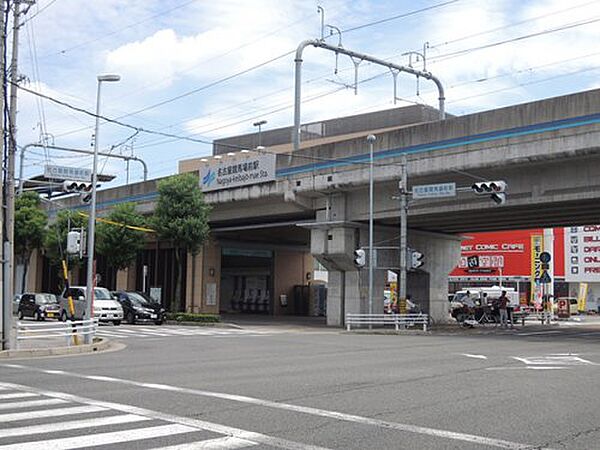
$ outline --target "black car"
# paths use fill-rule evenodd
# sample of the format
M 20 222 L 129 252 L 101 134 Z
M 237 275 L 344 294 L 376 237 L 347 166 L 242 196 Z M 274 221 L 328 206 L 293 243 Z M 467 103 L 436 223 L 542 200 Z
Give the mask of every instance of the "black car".
M 33 317 L 37 320 L 44 320 L 47 318 L 59 319 L 60 313 L 60 307 L 57 298 L 54 294 L 42 293 L 24 293 L 20 299 L 18 309 L 18 317 L 21 321 L 25 317 Z
M 112 293 L 120 303 L 123 309 L 124 315 L 124 320 L 130 324 L 134 324 L 138 322 L 153 322 L 160 326 L 166 319 L 166 311 L 160 304 L 155 302 L 152 298 L 141 292 L 131 291 L 118 291 Z

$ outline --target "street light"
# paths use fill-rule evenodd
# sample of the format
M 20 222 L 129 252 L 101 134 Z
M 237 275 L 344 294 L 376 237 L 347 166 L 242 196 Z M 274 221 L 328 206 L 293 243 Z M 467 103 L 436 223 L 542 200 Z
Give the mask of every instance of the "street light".
M 368 289 L 369 301 L 369 314 L 373 314 L 373 280 L 374 260 L 373 237 L 373 200 L 374 196 L 373 181 L 373 151 L 374 143 L 376 140 L 376 135 L 370 134 L 367 138 L 367 142 L 369 143 L 370 151 L 369 178 L 369 285 Z
M 94 150 L 92 174 L 92 181 L 91 202 L 88 229 L 88 241 L 87 252 L 88 258 L 86 286 L 86 311 L 85 316 L 87 320 L 91 319 L 94 282 L 94 257 L 96 206 L 97 183 L 98 179 L 97 168 L 99 131 L 101 88 L 102 82 L 119 82 L 120 76 L 116 74 L 103 74 L 97 76 L 98 83 L 97 87 L 96 116 L 94 142 Z M 90 343 L 91 339 L 91 334 L 86 334 L 86 343 Z
M 267 122 L 266 120 L 263 120 L 253 123 L 253 126 L 258 127 L 258 145 L 260 148 L 261 144 L 261 128 L 263 124 L 264 126 Z

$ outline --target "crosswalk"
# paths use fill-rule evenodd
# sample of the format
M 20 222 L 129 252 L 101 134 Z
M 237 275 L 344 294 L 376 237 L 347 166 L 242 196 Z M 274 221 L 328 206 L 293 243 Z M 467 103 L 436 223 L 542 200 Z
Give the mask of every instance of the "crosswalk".
M 245 436 L 261 435 L 183 417 L 178 417 L 128 405 L 97 401 L 62 393 L 42 391 L 22 385 L 0 382 L 0 450 L 73 449 L 96 447 L 121 449 L 125 448 L 173 450 L 180 449 L 238 449 L 255 446 L 259 443 Z
M 213 337 L 255 337 L 273 335 L 272 331 L 261 331 L 244 329 L 185 326 L 170 326 L 166 325 L 160 326 L 149 326 L 129 325 L 111 326 L 99 326 L 96 333 L 97 336 L 120 339 L 144 338 L 142 339 L 155 338 L 184 337 L 202 336 Z

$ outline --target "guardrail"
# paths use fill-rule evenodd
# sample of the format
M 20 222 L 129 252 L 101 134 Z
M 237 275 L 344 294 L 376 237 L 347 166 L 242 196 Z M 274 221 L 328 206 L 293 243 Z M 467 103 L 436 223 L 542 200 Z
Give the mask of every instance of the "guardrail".
M 88 319 L 86 320 L 59 322 L 39 322 L 31 323 L 22 321 L 18 321 L 16 327 L 16 347 L 19 348 L 19 343 L 23 341 L 37 339 L 60 338 L 64 338 L 68 347 L 76 340 L 72 338 L 82 337 L 89 335 L 93 336 L 96 332 L 98 321 L 97 319 Z
M 417 325 L 418 326 L 422 326 L 423 331 L 426 331 L 429 323 L 429 315 L 421 313 L 403 314 L 352 314 L 350 313 L 346 315 L 346 325 L 347 331 L 351 331 L 351 325 L 394 325 L 396 331 Z

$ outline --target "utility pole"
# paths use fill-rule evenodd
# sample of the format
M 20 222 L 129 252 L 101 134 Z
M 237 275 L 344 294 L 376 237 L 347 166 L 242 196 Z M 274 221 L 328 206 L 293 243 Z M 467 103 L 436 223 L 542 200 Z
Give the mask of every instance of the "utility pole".
M 368 305 L 369 309 L 369 314 L 373 315 L 373 289 L 374 267 L 375 260 L 374 255 L 374 250 L 373 235 L 374 231 L 373 227 L 374 203 L 374 188 L 373 165 L 373 153 L 374 143 L 376 140 L 376 136 L 372 134 L 368 134 L 367 140 L 369 144 L 370 152 L 369 177 L 369 270 L 368 274 L 369 278 L 368 282 L 369 284 L 368 289 L 369 301 Z M 370 324 L 369 328 L 371 328 Z
M 0 350 L 8 349 L 8 338 L 10 334 L 11 322 L 11 317 L 7 315 L 12 308 L 11 299 L 6 297 L 3 280 L 5 258 L 3 250 L 0 247 L 0 253 L 2 261 L 2 269 L 0 272 L 0 283 L 2 287 L 0 295 L 0 325 L 1 329 L 0 338 Z M 0 11 L 0 81 L 1 85 L 0 90 L 0 111 L 4 111 L 4 103 L 6 84 L 5 59 L 4 57 L 5 53 L 6 36 L 4 32 L 4 23 L 6 2 L 2 0 Z M 3 188 L 0 192 L 0 242 L 4 244 L 4 227 L 5 223 L 4 206 L 4 179 L 2 179 L 2 184 Z M 0 119 L 0 151 L 3 161 L 5 152 L 4 141 L 4 114 Z M 1 173 L 4 174 L 4 169 Z
M 18 81 L 18 60 L 19 30 L 22 25 L 19 21 L 20 16 L 26 13 L 35 2 L 31 0 L 13 0 L 13 36 L 10 73 L 11 89 L 10 87 L 9 121 L 8 125 L 9 131 L 6 178 L 4 184 L 6 188 L 5 197 L 5 220 L 4 253 L 3 288 L 4 306 L 4 315 L 9 314 L 9 316 L 3 318 L 3 325 L 5 348 L 11 348 L 10 337 L 10 331 L 12 319 L 12 300 L 14 293 L 14 225 L 15 191 L 15 175 L 16 135 L 17 129 L 16 125 Z M 28 5 L 21 12 L 21 3 Z
M 401 165 L 401 179 L 399 183 L 400 198 L 400 267 L 398 279 L 398 299 L 399 309 L 401 313 L 406 313 L 407 281 L 407 222 L 408 206 L 407 163 L 407 158 L 405 152 L 402 156 Z

